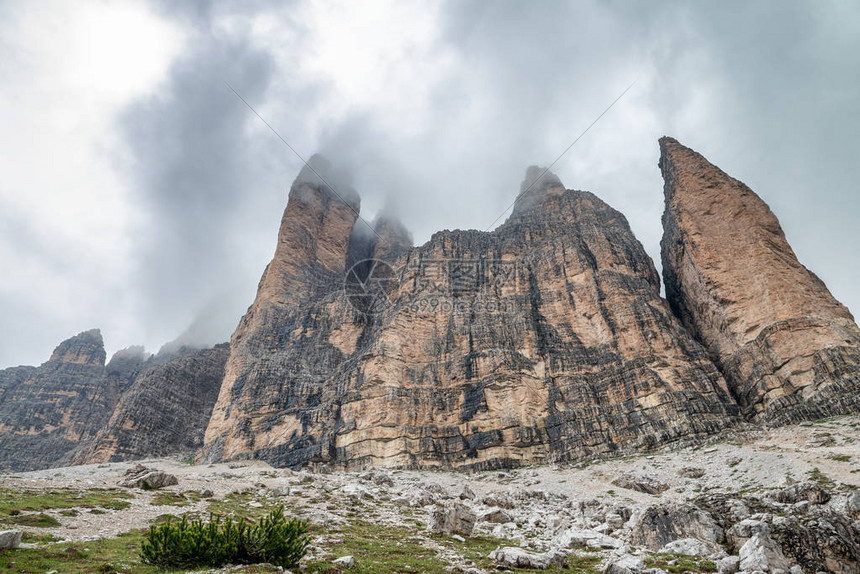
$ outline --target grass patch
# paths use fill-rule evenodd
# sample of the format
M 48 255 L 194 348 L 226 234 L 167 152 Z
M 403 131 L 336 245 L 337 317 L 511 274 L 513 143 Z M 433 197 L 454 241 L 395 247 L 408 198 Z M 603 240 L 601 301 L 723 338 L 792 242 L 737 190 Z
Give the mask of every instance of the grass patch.
M 851 455 L 843 454 L 837 454 L 839 455 L 834 455 L 830 457 L 832 460 L 840 462 L 846 462 L 846 463 L 851 461 Z
M 703 558 L 678 554 L 662 554 L 656 554 L 645 559 L 645 565 L 649 568 L 659 568 L 672 574 L 682 574 L 686 572 L 701 573 L 712 573 L 717 571 L 716 565 L 712 562 Z
M 222 499 L 213 500 L 209 505 L 207 509 L 208 513 L 227 515 L 246 518 L 255 520 L 267 514 L 279 506 L 283 506 L 282 502 L 269 501 L 264 499 L 258 501 L 254 491 L 247 489 L 240 492 L 234 492 L 229 494 Z M 293 514 L 295 514 L 293 507 Z
M 422 572 L 428 574 L 448 574 L 447 563 L 437 557 L 435 551 L 422 546 L 416 532 L 405 527 L 380 525 L 362 521 L 355 521 L 350 524 L 329 530 L 326 534 L 330 534 L 332 538 L 322 546 L 336 557 L 353 555 L 357 564 L 349 571 L 358 574 L 380 574 L 396 572 Z M 340 571 L 329 562 L 316 560 L 307 563 L 306 574 L 333 574 Z
M 54 570 L 61 573 L 92 574 L 112 574 L 119 571 L 125 574 L 157 574 L 165 571 L 142 563 L 139 554 L 145 531 L 135 530 L 112 538 L 93 541 L 60 543 L 32 549 L 0 550 L 0 572 L 27 574 L 41 574 Z M 248 566 L 239 572 L 262 574 L 281 572 L 276 567 L 260 566 Z M 38 540 L 32 539 L 27 542 L 50 542 L 50 540 Z
M 824 474 L 819 468 L 815 467 L 810 471 L 808 472 L 808 476 L 811 481 L 815 482 L 823 488 L 831 490 L 837 488 L 835 482 Z
M 150 505 L 161 506 L 176 506 L 181 507 L 188 506 L 193 503 L 198 502 L 203 498 L 200 492 L 196 491 L 175 492 L 167 491 L 159 491 L 154 494 Z
M 34 490 L 0 489 L 0 516 L 12 514 L 16 511 L 28 511 L 39 512 L 50 509 L 92 508 L 99 507 L 107 509 L 121 510 L 131 506 L 127 499 L 134 499 L 133 494 L 125 491 L 110 489 L 93 489 L 83 490 L 63 488 L 40 491 Z
M 60 526 L 61 524 L 57 519 L 52 516 L 41 513 L 36 514 L 21 514 L 4 518 L 2 522 L 23 526 L 41 528 L 51 528 Z
M 46 543 L 51 543 L 60 540 L 52 534 L 48 533 L 36 533 L 24 531 L 21 538 L 22 542 L 29 543 L 39 544 Z

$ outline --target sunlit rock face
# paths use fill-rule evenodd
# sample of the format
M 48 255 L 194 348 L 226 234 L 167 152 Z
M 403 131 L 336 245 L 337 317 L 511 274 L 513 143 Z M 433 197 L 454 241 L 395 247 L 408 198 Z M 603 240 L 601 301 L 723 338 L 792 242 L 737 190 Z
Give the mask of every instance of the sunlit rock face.
M 667 299 L 680 319 L 710 351 L 747 418 L 773 423 L 786 423 L 860 411 L 860 333 L 849 311 L 832 296 L 822 281 L 799 263 L 772 211 L 751 189 L 708 162 L 705 158 L 668 137 L 660 139 L 660 164 L 665 182 L 666 209 L 663 218 L 662 260 Z
M 412 247 L 403 228 L 387 219 L 374 223 L 376 234 L 363 231 L 356 199 L 302 173 L 293 185 L 280 230 L 277 250 L 261 281 L 257 297 L 232 338 L 224 382 L 206 434 L 203 461 L 258 457 L 279 466 L 327 465 L 338 468 L 377 466 L 489 468 L 568 460 L 647 449 L 709 435 L 735 423 L 737 410 L 724 380 L 704 350 L 680 324 L 661 297 L 658 274 L 622 215 L 588 192 L 566 190 L 555 175 L 545 173 L 530 187 L 528 177 L 510 220 L 492 232 L 448 231 L 437 233 L 424 246 Z M 361 264 L 367 253 L 388 265 L 373 267 Z M 365 286 L 374 297 L 356 296 L 356 285 Z M 359 280 L 344 287 L 345 277 L 357 276 Z M 530 169 L 532 180 L 543 171 Z

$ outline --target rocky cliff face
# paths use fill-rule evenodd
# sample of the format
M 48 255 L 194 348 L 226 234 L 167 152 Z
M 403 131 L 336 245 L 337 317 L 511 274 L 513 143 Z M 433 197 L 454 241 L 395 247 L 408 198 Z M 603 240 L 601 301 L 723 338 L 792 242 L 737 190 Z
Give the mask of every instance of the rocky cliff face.
M 98 329 L 82 333 L 63 342 L 55 349 L 49 361 L 38 367 L 22 367 L 0 370 L 0 469 L 21 471 L 108 460 L 127 460 L 196 449 L 202 447 L 202 435 L 219 389 L 227 353 L 226 345 L 202 351 L 184 349 L 177 357 L 170 353 L 148 358 L 141 347 L 133 347 L 117 352 L 107 364 L 102 337 Z
M 778 221 L 765 203 L 748 187 L 709 163 L 705 158 L 668 137 L 660 139 L 660 165 L 665 181 L 666 209 L 663 218 L 662 258 L 667 298 L 681 320 L 709 350 L 725 376 L 746 417 L 773 423 L 786 423 L 860 411 L 860 333 L 849 311 L 831 296 L 825 285 L 799 262 L 787 242 Z
M 102 334 L 97 330 L 84 332 L 61 343 L 54 351 L 49 361 L 38 367 L 20 367 L 0 371 L 0 467 L 15 470 L 31 470 L 70 463 L 73 451 L 83 442 L 89 441 L 107 421 L 121 394 L 129 384 L 126 373 L 135 369 L 131 363 L 107 373 Z
M 85 448 L 80 448 L 73 458 L 73 464 L 85 464 L 124 461 L 180 453 L 193 453 L 203 446 L 203 436 L 221 385 L 229 349 L 226 343 L 202 350 L 182 348 L 175 355 L 162 362 L 156 357 L 137 377 L 120 399 L 110 418 Z
M 653 265 L 621 215 L 590 193 L 565 189 L 554 175 L 545 175 L 517 207 L 511 218 L 495 232 L 459 231 L 438 233 L 420 248 L 409 248 L 402 232 L 385 234 L 378 223 L 370 237 L 356 225 L 358 202 L 351 194 L 344 205 L 326 185 L 302 173 L 293 185 L 281 227 L 277 251 L 260 284 L 258 296 L 233 337 L 224 383 L 206 434 L 205 460 L 259 457 L 279 466 L 326 464 L 342 468 L 382 466 L 494 468 L 639 450 L 714 433 L 734 423 L 737 410 L 724 381 L 704 350 L 679 323 L 659 294 L 659 280 Z M 385 255 L 387 265 L 356 265 L 367 254 Z

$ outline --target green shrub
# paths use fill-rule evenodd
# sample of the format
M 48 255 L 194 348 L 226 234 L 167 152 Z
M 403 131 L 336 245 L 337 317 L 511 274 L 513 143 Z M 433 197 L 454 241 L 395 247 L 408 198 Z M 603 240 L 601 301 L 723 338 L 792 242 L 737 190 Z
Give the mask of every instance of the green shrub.
M 296 519 L 286 520 L 282 505 L 254 524 L 241 519 L 211 514 L 209 522 L 198 519 L 189 520 L 184 515 L 181 520 L 171 518 L 160 524 L 151 526 L 141 546 L 141 558 L 144 563 L 163 568 L 219 567 L 228 564 L 253 564 L 265 562 L 287 568 L 294 567 L 305 554 L 309 540 L 306 523 Z

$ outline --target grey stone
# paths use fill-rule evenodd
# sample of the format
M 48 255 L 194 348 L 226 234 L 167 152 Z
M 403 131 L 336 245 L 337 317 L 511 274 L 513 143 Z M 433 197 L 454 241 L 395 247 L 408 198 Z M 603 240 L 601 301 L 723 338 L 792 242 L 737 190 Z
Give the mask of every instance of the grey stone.
M 7 530 L 3 531 L 0 531 L 0 549 L 15 549 L 19 547 L 21 542 L 22 534 L 21 530 Z
M 705 469 L 700 468 L 690 467 L 685 467 L 678 470 L 678 475 L 685 478 L 696 479 L 703 477 L 706 473 Z
M 740 561 L 739 567 L 743 570 L 752 571 L 772 572 L 777 569 L 786 571 L 790 568 L 791 564 L 785 556 L 777 543 L 767 536 L 762 534 L 754 534 L 740 549 L 739 553 Z
M 157 489 L 178 484 L 177 477 L 159 470 L 148 468 L 140 464 L 136 464 L 133 468 L 127 470 L 124 475 L 118 486 L 128 488 Z
M 552 567 L 564 567 L 566 560 L 566 554 L 557 550 L 553 550 L 543 553 L 533 553 L 517 547 L 504 547 L 496 550 L 490 553 L 489 558 L 497 562 L 499 566 L 510 568 L 519 568 L 546 569 Z
M 336 566 L 347 569 L 352 568 L 355 564 L 355 558 L 351 555 L 346 555 L 348 556 L 343 556 L 336 559 L 332 562 Z
M 670 488 L 665 484 L 658 481 L 652 477 L 644 476 L 634 476 L 624 475 L 612 481 L 612 484 L 618 487 L 653 495 L 661 494 Z
M 469 508 L 458 502 L 449 502 L 442 506 L 438 506 L 433 510 L 429 527 L 430 532 L 440 532 L 446 534 L 459 534 L 463 536 L 470 536 L 476 521 L 476 516 Z
M 695 538 L 705 542 L 719 544 L 725 540 L 725 533 L 716 520 L 710 513 L 697 507 L 688 505 L 677 506 L 671 505 L 659 505 L 650 507 L 643 512 L 635 521 L 631 535 L 631 542 L 656 551 L 672 541 L 684 538 Z
M 486 513 L 481 516 L 481 520 L 487 522 L 498 524 L 508 523 L 513 521 L 512 516 L 505 511 L 501 509 L 497 509 Z
M 604 570 L 604 574 L 639 574 L 643 572 L 644 566 L 644 562 L 641 558 L 629 554 L 625 554 L 609 563 Z
M 794 504 L 805 501 L 811 504 L 823 504 L 829 501 L 831 497 L 830 493 L 814 482 L 806 482 L 795 484 L 772 494 L 768 497 L 777 502 L 788 504 Z
M 846 502 L 845 511 L 848 516 L 855 520 L 860 520 L 860 489 L 849 494 Z
M 721 559 L 716 564 L 719 574 L 734 574 L 739 570 L 740 556 L 728 556 Z
M 709 556 L 715 551 L 714 547 L 694 538 L 686 538 L 673 541 L 665 545 L 659 552 L 663 553 L 680 554 L 692 556 Z

